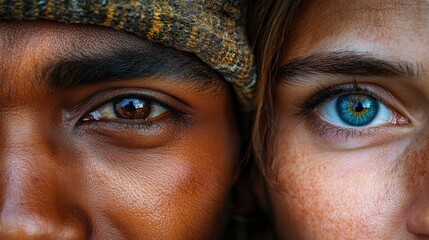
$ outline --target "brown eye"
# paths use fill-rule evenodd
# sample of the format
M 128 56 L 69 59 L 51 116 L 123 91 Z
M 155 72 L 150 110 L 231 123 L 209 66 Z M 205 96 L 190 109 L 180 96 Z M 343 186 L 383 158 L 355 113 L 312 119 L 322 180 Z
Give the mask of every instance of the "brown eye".
M 118 118 L 125 119 L 145 119 L 150 115 L 151 109 L 151 104 L 141 99 L 133 98 L 125 98 L 127 99 L 122 99 L 114 104 L 115 112 Z
M 97 121 L 103 120 L 106 121 L 112 120 L 117 122 L 121 120 L 125 122 L 126 121 L 131 121 L 140 120 L 139 122 L 144 121 L 142 122 L 158 119 L 156 118 L 170 111 L 166 108 L 160 104 L 154 101 L 148 101 L 144 98 L 121 98 L 121 99 L 114 101 L 109 102 L 89 113 L 82 118 L 82 122 Z

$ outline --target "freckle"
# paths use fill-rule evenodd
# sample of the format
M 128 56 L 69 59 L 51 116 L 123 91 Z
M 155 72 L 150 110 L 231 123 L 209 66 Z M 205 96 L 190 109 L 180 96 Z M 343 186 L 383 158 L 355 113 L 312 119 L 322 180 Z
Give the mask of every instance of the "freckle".
M 297 162 L 297 156 L 294 154 L 290 156 L 291 162 L 292 164 L 296 164 Z
M 408 196 L 409 200 L 414 199 L 419 191 L 427 184 L 424 183 L 429 183 L 429 175 L 427 169 L 429 166 L 429 144 L 426 140 L 416 139 L 410 145 L 402 156 L 398 158 L 398 170 L 402 172 L 402 182 L 401 186 L 405 187 L 405 191 L 407 192 L 406 196 Z M 423 146 L 418 143 L 424 143 Z

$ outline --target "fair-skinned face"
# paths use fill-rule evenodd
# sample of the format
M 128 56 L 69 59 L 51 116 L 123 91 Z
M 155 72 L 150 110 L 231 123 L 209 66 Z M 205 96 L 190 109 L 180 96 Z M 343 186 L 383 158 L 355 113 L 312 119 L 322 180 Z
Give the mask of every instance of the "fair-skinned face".
M 104 28 L 44 22 L 24 23 L 0 22 L 0 201 L 0 239 L 209 239 L 218 237 L 222 228 L 239 153 L 239 134 L 230 89 L 224 80 L 193 56 L 150 44 L 131 34 Z
M 282 239 L 412 239 L 429 238 L 429 118 L 429 8 L 429 1 L 358 0 L 354 1 L 330 0 L 312 0 L 304 4 L 298 13 L 291 32 L 284 47 L 276 91 L 276 101 L 278 127 L 270 154 L 274 156 L 271 167 L 275 173 L 277 184 L 267 184 L 277 232 Z

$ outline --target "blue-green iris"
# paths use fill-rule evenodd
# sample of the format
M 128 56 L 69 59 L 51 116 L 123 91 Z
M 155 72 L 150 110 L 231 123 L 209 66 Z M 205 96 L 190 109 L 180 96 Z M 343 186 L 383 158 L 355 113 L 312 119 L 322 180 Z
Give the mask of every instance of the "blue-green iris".
M 357 94 L 351 94 L 339 96 L 336 102 L 336 107 L 339 117 L 347 124 L 353 126 L 364 126 L 369 124 L 377 115 L 379 108 L 379 103 L 376 99 L 372 97 L 367 95 Z

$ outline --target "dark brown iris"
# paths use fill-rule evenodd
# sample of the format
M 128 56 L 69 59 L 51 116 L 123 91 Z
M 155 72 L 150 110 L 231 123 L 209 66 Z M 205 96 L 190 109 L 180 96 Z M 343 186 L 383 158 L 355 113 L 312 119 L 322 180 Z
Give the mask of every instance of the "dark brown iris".
M 135 98 L 125 98 L 127 99 L 122 99 L 116 102 L 115 105 L 115 110 L 118 118 L 127 119 L 146 119 L 149 115 L 151 110 L 150 108 L 150 104 L 147 102 L 143 100 Z

